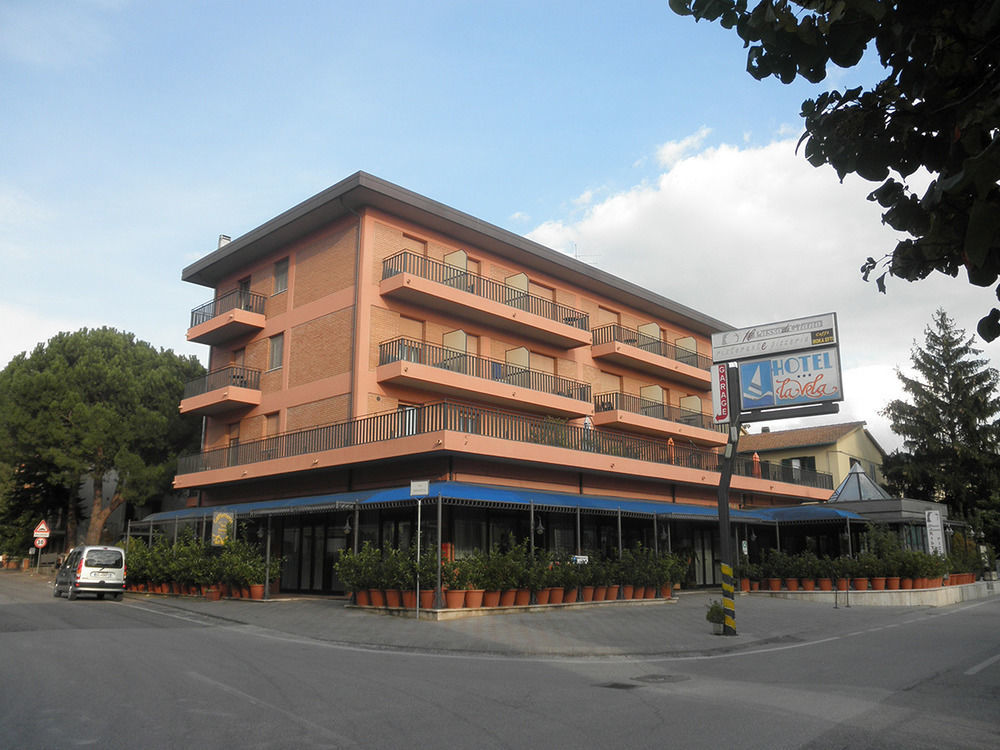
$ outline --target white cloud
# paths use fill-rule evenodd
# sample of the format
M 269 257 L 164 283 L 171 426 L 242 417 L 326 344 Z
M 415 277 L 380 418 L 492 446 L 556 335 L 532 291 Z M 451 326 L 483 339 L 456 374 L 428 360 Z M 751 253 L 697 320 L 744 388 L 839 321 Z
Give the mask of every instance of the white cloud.
M 878 295 L 874 284 L 861 281 L 859 269 L 866 256 L 880 257 L 893 249 L 898 236 L 880 222 L 880 206 L 865 199 L 874 184 L 850 177 L 841 184 L 830 168 L 815 169 L 794 152 L 797 137 L 758 147 L 721 145 L 682 155 L 671 163 L 665 158 L 684 151 L 678 146 L 659 156 L 669 168 L 653 180 L 609 196 L 591 206 L 580 220 L 548 221 L 528 234 L 532 239 L 565 252 L 575 246 L 600 255 L 601 268 L 737 327 L 829 312 L 837 312 L 846 398 L 835 421 L 863 420 L 888 451 L 899 445 L 877 413 L 889 400 L 902 396 L 893 368 L 908 366 L 912 344 L 924 342 L 924 331 L 935 309 L 943 306 L 959 327 L 974 335 L 977 320 L 997 303 L 993 291 L 970 286 L 964 278 L 953 279 L 937 274 L 916 284 L 889 278 L 888 295 Z M 1000 343 L 977 342 L 994 366 L 1000 366 Z M 704 129 L 674 144 L 700 144 L 708 130 Z M 790 420 L 773 424 L 773 430 L 796 426 Z
M 670 141 L 658 146 L 656 153 L 657 161 L 661 167 L 669 168 L 690 153 L 698 149 L 712 130 L 706 127 L 702 127 L 695 133 L 679 141 Z

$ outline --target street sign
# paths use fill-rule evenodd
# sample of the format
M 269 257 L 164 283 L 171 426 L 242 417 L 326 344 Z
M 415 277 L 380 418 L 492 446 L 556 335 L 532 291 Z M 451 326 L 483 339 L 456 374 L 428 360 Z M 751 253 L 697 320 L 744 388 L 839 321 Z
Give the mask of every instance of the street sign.
M 45 547 L 47 543 L 47 537 L 36 537 L 34 540 L 34 546 L 40 549 Z
M 46 538 L 50 536 L 50 530 L 45 520 L 39 522 L 35 528 L 33 533 L 34 537 L 39 538 Z
M 410 497 L 426 497 L 429 493 L 429 480 L 411 480 L 410 485 Z

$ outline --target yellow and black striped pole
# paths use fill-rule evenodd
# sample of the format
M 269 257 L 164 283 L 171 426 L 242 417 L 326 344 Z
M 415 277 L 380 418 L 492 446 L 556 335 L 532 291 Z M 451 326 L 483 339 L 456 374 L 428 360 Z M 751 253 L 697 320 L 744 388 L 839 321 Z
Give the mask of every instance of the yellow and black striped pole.
M 729 439 L 720 462 L 720 479 L 718 491 L 718 509 L 720 536 L 720 557 L 722 578 L 724 621 L 723 634 L 736 636 L 733 567 L 733 548 L 731 534 L 729 511 L 729 490 L 740 430 L 740 412 L 738 408 L 733 410 L 729 428 Z M 738 368 L 730 366 L 727 372 L 730 392 L 738 392 Z

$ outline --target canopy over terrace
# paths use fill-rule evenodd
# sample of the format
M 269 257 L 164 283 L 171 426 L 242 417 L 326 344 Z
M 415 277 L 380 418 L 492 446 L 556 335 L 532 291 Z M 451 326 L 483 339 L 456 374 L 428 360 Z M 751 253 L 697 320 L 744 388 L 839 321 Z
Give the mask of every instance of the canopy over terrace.
M 586 495 L 445 481 L 430 483 L 425 500 L 459 506 L 513 510 L 528 510 L 534 526 L 534 512 L 583 513 L 632 518 L 649 518 L 654 525 L 660 520 L 676 520 L 718 522 L 717 507 L 666 502 L 656 502 L 609 496 Z M 218 512 L 230 513 L 234 519 L 264 518 L 279 515 L 318 513 L 336 510 L 375 510 L 416 506 L 418 498 L 411 496 L 409 485 L 391 488 L 339 493 L 320 496 L 289 498 L 219 506 L 186 508 L 152 514 L 141 520 L 130 522 L 130 534 L 187 523 L 208 521 Z M 821 505 L 806 505 L 782 508 L 748 510 L 732 508 L 730 515 L 731 522 L 779 527 L 786 524 L 865 523 L 865 519 L 853 512 Z

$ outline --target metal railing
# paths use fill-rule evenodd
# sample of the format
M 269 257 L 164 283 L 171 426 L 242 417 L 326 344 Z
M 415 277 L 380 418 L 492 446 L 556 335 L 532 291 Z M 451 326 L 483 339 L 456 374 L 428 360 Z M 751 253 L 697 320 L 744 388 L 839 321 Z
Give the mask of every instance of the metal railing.
M 379 347 L 379 365 L 402 361 L 407 361 L 461 373 L 475 377 L 508 384 L 536 391 L 563 396 L 586 402 L 591 400 L 591 388 L 589 384 L 496 360 L 468 354 L 460 351 L 409 339 L 401 338 L 381 343 Z
M 618 392 L 608 392 L 594 396 L 595 412 L 619 410 L 709 430 L 725 432 L 728 427 L 724 425 L 716 425 L 711 414 L 707 414 L 670 405 L 630 394 Z
M 594 346 L 613 341 L 627 344 L 651 353 L 704 370 L 711 370 L 712 358 L 678 346 L 663 340 L 617 324 L 610 324 L 593 329 L 592 334 L 592 342 Z
M 240 309 L 255 313 L 265 314 L 266 297 L 262 295 L 243 290 L 237 289 L 223 294 L 208 302 L 192 310 L 190 328 L 196 326 L 234 309 Z
M 208 373 L 185 384 L 183 398 L 188 398 L 206 393 L 221 388 L 233 386 L 259 390 L 261 371 L 237 366 L 229 366 Z
M 560 419 L 532 416 L 444 401 L 361 417 L 343 422 L 285 433 L 178 458 L 178 474 L 187 474 L 358 445 L 368 444 L 445 430 L 456 431 L 517 442 L 568 448 L 573 450 L 631 458 L 644 461 L 718 471 L 718 453 L 689 444 L 669 444 L 663 440 L 631 436 L 569 424 Z M 734 474 L 789 482 L 779 465 L 739 458 L 734 465 Z M 799 469 L 791 477 L 796 484 L 833 490 L 831 475 Z
M 589 330 L 589 314 L 527 292 L 498 281 L 481 276 L 441 262 L 423 257 L 406 250 L 383 260 L 382 280 L 401 273 L 408 273 L 543 317 L 550 320 L 561 322 L 584 331 Z

